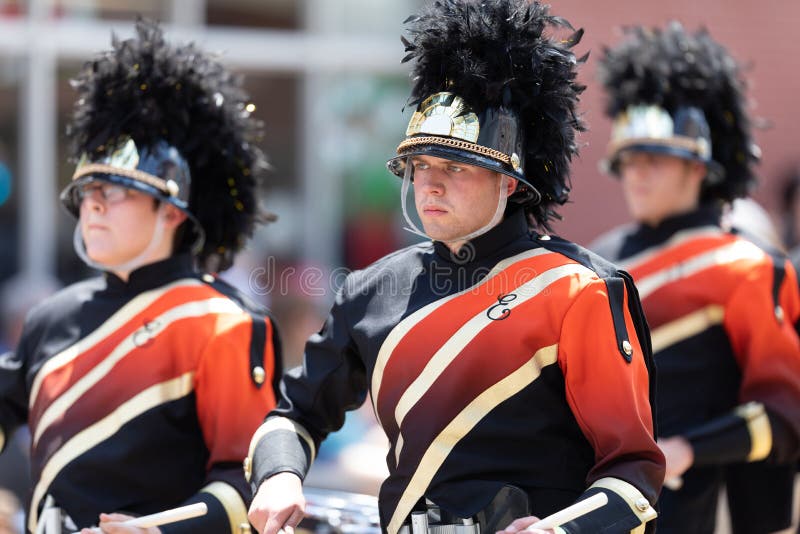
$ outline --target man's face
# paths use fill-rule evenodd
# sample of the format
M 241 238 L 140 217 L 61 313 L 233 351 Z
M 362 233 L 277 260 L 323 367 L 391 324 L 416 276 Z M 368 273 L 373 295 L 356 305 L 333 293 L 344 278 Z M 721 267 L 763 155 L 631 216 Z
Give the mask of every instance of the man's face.
M 415 205 L 426 234 L 438 241 L 451 241 L 467 235 L 490 223 L 497 209 L 500 192 L 501 179 L 498 173 L 485 168 L 429 156 L 414 156 L 411 162 L 414 167 L 414 189 Z M 518 182 L 512 178 L 508 178 L 509 195 Z
M 87 254 L 91 260 L 103 265 L 119 265 L 135 258 L 147 248 L 153 236 L 156 223 L 159 216 L 153 197 L 121 186 L 98 182 L 93 182 L 84 186 L 80 208 L 80 227 Z
M 630 214 L 638 222 L 654 226 L 671 216 L 689 212 L 697 208 L 699 201 L 701 183 L 705 175 L 705 167 L 699 163 L 685 160 L 672 156 L 636 151 L 625 151 L 620 155 L 619 168 L 623 190 Z

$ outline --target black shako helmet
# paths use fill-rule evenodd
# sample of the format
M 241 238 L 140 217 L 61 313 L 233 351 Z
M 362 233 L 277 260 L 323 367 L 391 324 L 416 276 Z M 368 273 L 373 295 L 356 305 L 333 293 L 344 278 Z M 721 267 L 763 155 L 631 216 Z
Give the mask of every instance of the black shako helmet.
M 745 86 L 739 65 L 722 46 L 713 40 L 705 29 L 690 34 L 678 22 L 672 22 L 663 29 L 626 28 L 626 39 L 615 47 L 605 49 L 600 65 L 599 76 L 608 96 L 606 114 L 613 119 L 612 137 L 607 150 L 606 166 L 611 173 L 618 174 L 619 155 L 628 150 L 665 154 L 705 163 L 708 174 L 702 186 L 701 201 L 717 200 L 728 201 L 747 195 L 756 182 L 752 166 L 759 160 L 760 151 L 752 141 L 751 128 L 744 97 Z
M 241 88 L 241 80 L 226 70 L 219 61 L 192 44 L 173 46 L 167 43 L 159 26 L 153 22 L 138 20 L 136 26 L 136 37 L 126 40 L 112 39 L 112 49 L 101 53 L 86 64 L 72 84 L 79 96 L 68 131 L 72 144 L 72 156 L 78 163 L 71 182 L 61 194 L 61 201 L 70 213 L 79 216 L 79 188 L 88 181 L 101 180 L 137 190 L 174 205 L 187 214 L 191 224 L 190 243 L 199 263 L 214 270 L 223 270 L 232 264 L 234 255 L 252 234 L 255 224 L 271 218 L 258 207 L 257 183 L 267 165 L 263 154 L 256 144 L 261 138 L 261 123 L 250 116 L 254 108 Z
M 416 60 L 412 73 L 413 87 L 409 103 L 417 107 L 397 152 L 386 164 L 391 172 L 402 178 L 409 156 L 428 155 L 483 167 L 518 179 L 520 184 L 510 200 L 524 205 L 531 225 L 548 227 L 548 221 L 559 217 L 554 208 L 567 202 L 570 189 L 568 175 L 570 159 L 578 152 L 574 133 L 585 129 L 576 109 L 583 86 L 576 82 L 577 67 L 585 58 L 577 59 L 571 50 L 581 39 L 583 30 L 574 31 L 566 20 L 550 15 L 548 6 L 526 0 L 438 0 L 421 13 L 408 19 L 410 40 L 402 38 L 408 53 L 403 61 Z M 543 34 L 548 29 L 568 28 L 573 32 L 562 40 Z

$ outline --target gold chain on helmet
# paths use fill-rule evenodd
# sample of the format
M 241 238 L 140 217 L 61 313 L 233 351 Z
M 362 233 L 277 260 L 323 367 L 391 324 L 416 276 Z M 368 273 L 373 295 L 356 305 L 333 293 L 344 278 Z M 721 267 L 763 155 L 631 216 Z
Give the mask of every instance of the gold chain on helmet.
M 508 165 L 512 165 L 512 157 L 494 149 L 472 143 L 451 138 L 432 136 L 423 136 L 421 137 L 414 137 L 406 139 L 398 146 L 397 151 L 398 155 L 407 150 L 416 146 L 425 145 L 443 145 L 459 149 L 468 151 L 492 158 Z

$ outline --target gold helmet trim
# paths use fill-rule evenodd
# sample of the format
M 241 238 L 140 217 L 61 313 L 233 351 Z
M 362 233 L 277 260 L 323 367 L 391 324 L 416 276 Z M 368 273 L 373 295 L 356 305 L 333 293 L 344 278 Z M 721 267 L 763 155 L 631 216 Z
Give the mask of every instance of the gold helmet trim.
M 697 138 L 676 134 L 674 122 L 669 113 L 658 105 L 639 105 L 631 106 L 617 116 L 613 123 L 611 139 L 607 149 L 607 155 L 612 158 L 621 150 L 628 147 L 641 144 L 659 145 L 683 149 L 706 159 L 711 158 L 711 148 L 707 140 L 702 137 Z
M 514 166 L 515 161 L 516 163 L 515 171 L 519 164 L 519 157 L 515 158 L 499 151 L 476 144 L 451 138 L 434 136 L 420 136 L 407 139 L 400 143 L 397 149 L 398 155 L 402 155 L 402 153 L 420 145 L 442 145 L 454 148 L 468 151 L 495 159 L 503 163 Z
M 467 105 L 461 97 L 449 92 L 439 92 L 430 96 L 421 103 L 409 122 L 406 132 L 407 137 L 423 134 L 452 137 L 473 143 L 477 142 L 480 130 L 479 118 Z
M 130 178 L 149 185 L 170 196 L 175 197 L 179 194 L 179 185 L 173 180 L 166 180 L 146 172 L 137 169 L 140 159 L 138 150 L 133 139 L 129 138 L 115 150 L 108 159 L 109 163 L 96 163 L 90 162 L 87 154 L 83 154 L 72 177 L 73 181 L 85 176 L 93 174 L 112 174 Z

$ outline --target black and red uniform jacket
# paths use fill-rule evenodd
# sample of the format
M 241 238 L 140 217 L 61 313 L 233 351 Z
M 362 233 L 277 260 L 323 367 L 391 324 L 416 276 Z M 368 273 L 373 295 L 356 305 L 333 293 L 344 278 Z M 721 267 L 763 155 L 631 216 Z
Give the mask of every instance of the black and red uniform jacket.
M 657 420 L 660 436 L 682 435 L 688 439 L 694 451 L 695 463 L 683 476 L 683 487 L 675 492 L 666 489 L 662 498 L 663 513 L 659 523 L 659 532 L 712 532 L 718 491 L 725 476 L 724 466 L 763 460 L 784 465 L 797 456 L 800 439 L 800 343 L 793 327 L 800 315 L 800 302 L 795 271 L 785 258 L 778 257 L 742 237 L 721 229 L 719 210 L 710 207 L 667 219 L 656 227 L 639 225 L 613 231 L 599 240 L 593 249 L 633 275 L 651 331 L 653 351 L 657 368 Z M 762 496 L 751 495 L 748 501 L 762 499 L 762 511 L 753 505 L 745 532 L 769 532 L 786 527 L 791 520 L 791 506 L 779 505 L 789 514 L 764 513 L 768 502 L 788 501 L 784 495 L 775 495 L 778 484 L 760 489 Z M 752 486 L 756 485 L 759 468 L 741 470 Z
M 362 405 L 368 393 L 391 446 L 387 459 L 390 474 L 380 490 L 379 501 L 382 528 L 395 534 L 417 504 L 425 497 L 455 517 L 475 517 L 507 484 L 522 489 L 528 497 L 529 513 L 544 517 L 596 492 L 607 493 L 609 504 L 562 527 L 566 533 L 628 532 L 656 515 L 653 508 L 663 480 L 664 458 L 655 443 L 650 397 L 648 337 L 637 296 L 626 275 L 593 254 L 559 238 L 530 234 L 522 211 L 516 211 L 487 233 L 466 244 L 456 256 L 440 241 L 408 247 L 348 276 L 323 329 L 308 342 L 303 366 L 286 373 L 278 408 L 269 415 L 251 442 L 251 478 L 254 488 L 277 472 L 292 472 L 303 478 L 323 438 L 343 425 L 345 411 Z
M 7 436 L 20 424 L 29 424 L 32 440 L 31 456 L 33 487 L 26 528 L 35 531 L 47 495 L 81 528 L 97 524 L 101 511 L 143 515 L 195 502 L 206 502 L 209 510 L 206 516 L 161 527 L 162 533 L 239 533 L 242 522 L 247 526 L 246 507 L 251 495 L 241 473 L 241 461 L 246 455 L 250 437 L 262 421 L 264 413 L 275 406 L 273 380 L 281 364 L 273 322 L 233 288 L 209 275 L 199 276 L 192 268 L 189 256 L 178 256 L 134 270 L 127 283 L 110 274 L 72 285 L 39 305 L 28 316 L 17 351 L 3 356 L 0 371 L 0 435 Z

